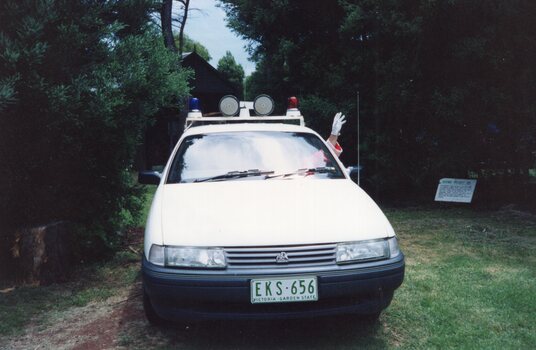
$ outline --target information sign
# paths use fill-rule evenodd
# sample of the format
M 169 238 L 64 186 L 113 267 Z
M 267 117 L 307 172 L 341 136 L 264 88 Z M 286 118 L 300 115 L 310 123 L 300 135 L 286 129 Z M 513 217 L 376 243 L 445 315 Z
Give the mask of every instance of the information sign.
M 477 179 L 464 179 L 444 178 L 440 180 L 436 193 L 435 201 L 454 202 L 467 203 L 471 203 L 474 192 L 476 185 Z

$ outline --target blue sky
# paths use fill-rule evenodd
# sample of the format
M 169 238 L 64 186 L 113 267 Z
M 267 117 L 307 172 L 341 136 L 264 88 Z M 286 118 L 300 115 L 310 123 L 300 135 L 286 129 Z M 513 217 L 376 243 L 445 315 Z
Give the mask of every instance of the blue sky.
M 248 55 L 244 47 L 247 43 L 226 27 L 226 16 L 224 11 L 220 8 L 216 7 L 216 0 L 190 0 L 190 8 L 196 8 L 202 11 L 193 11 L 190 13 L 186 23 L 185 31 L 188 36 L 204 45 L 208 50 L 212 58 L 210 62 L 215 68 L 219 59 L 224 56 L 226 51 L 230 51 L 235 58 L 244 68 L 246 75 L 248 75 L 255 70 L 255 66 L 253 62 L 248 61 Z M 174 1 L 174 9 L 178 9 L 180 4 Z

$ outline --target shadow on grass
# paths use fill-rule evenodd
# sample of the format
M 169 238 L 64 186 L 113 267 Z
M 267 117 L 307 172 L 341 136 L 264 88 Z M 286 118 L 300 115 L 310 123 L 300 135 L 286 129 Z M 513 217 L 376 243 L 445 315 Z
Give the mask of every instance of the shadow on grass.
M 382 348 L 386 347 L 384 340 L 376 336 L 380 325 L 369 325 L 357 322 L 349 318 L 344 317 L 340 318 L 322 318 L 305 320 L 249 322 L 216 322 L 204 325 L 198 325 L 192 335 L 187 339 L 194 348 L 218 347 L 218 343 L 228 348 L 264 348 L 319 349 L 365 347 L 374 348 Z
M 294 320 L 256 321 L 208 321 L 186 325 L 173 323 L 165 327 L 154 327 L 147 322 L 143 313 L 141 296 L 138 290 L 132 290 L 131 302 L 124 307 L 122 325 L 118 337 L 118 345 L 133 349 L 140 348 L 156 348 L 167 349 L 171 348 L 190 349 L 324 349 L 335 348 L 339 349 L 354 348 L 382 349 L 388 346 L 382 332 L 383 326 L 381 321 L 372 324 L 354 317 L 328 317 Z

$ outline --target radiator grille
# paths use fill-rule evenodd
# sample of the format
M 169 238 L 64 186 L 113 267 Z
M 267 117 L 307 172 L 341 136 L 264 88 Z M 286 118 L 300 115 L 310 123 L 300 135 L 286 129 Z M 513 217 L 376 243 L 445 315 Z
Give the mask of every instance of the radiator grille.
M 301 245 L 279 246 L 257 247 L 227 247 L 225 250 L 228 266 L 234 268 L 274 268 L 297 267 L 320 266 L 331 265 L 335 264 L 336 244 L 320 244 L 316 245 Z

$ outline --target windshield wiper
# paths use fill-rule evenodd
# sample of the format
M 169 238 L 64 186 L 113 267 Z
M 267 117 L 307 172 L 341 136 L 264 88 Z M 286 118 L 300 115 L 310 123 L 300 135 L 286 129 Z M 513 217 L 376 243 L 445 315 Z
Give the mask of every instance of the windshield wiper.
M 266 179 L 279 178 L 277 177 L 283 178 L 295 175 L 303 175 L 305 176 L 313 174 L 335 173 L 337 172 L 335 168 L 336 167 L 317 167 L 315 168 L 303 168 L 292 172 L 279 174 L 275 174 L 270 176 L 266 176 Z
M 229 179 L 233 179 L 246 177 L 255 176 L 269 175 L 274 173 L 274 171 L 262 171 L 258 169 L 249 169 L 251 170 L 237 171 L 231 171 L 227 173 L 202 179 L 197 179 L 193 182 L 203 182 L 223 180 Z

